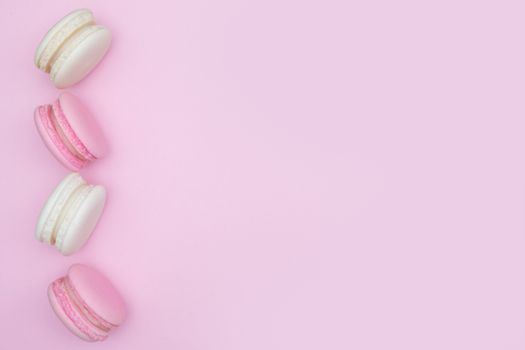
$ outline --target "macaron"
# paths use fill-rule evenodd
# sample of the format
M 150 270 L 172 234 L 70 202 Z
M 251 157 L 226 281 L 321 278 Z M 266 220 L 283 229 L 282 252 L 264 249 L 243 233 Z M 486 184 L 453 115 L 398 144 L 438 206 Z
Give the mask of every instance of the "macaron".
M 78 9 L 65 16 L 49 30 L 40 43 L 35 53 L 34 61 L 36 66 L 41 70 L 50 75 L 52 81 L 57 88 L 65 88 L 74 85 L 90 73 L 101 60 L 109 49 L 111 42 L 111 32 L 106 28 L 96 23 L 92 12 L 87 9 Z
M 106 191 L 104 187 L 99 185 L 90 185 L 77 173 L 71 173 L 64 178 L 49 197 L 41 212 L 37 223 L 36 232 L 36 238 L 40 241 L 53 245 L 64 255 L 70 255 L 80 249 L 89 238 L 93 231 L 103 211 L 106 199 Z
M 126 315 L 126 308 L 122 297 L 110 281 L 100 272 L 90 267 L 76 263 L 70 267 L 66 276 L 58 278 L 48 286 L 48 297 L 52 308 L 58 317 L 67 328 L 81 339 L 92 342 L 105 340 L 112 331 L 124 322 Z
M 106 140 L 96 119 L 88 109 L 80 100 L 70 93 L 62 93 L 54 103 L 38 106 L 34 112 L 34 120 L 38 131 L 42 139 L 47 147 L 57 160 L 67 168 L 73 171 L 77 171 L 83 168 L 88 164 L 104 156 L 107 151 L 107 145 Z

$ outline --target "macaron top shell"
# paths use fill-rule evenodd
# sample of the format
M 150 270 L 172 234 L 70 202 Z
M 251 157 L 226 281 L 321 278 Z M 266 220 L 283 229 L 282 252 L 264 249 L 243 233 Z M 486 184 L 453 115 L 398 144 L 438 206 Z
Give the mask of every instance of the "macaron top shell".
M 53 66 L 51 73 L 51 78 L 54 84 L 58 88 L 65 88 L 75 84 L 84 78 L 100 61 L 109 49 L 111 42 L 111 32 L 107 29 L 101 26 L 94 26 L 81 37 L 77 38 L 66 51 L 62 53 Z
M 113 325 L 117 326 L 123 323 L 126 317 L 126 308 L 123 300 L 120 294 L 109 280 L 102 274 L 98 271 L 90 267 L 79 264 L 72 265 L 68 272 L 68 276 L 71 283 L 85 303 L 99 316 Z
M 60 95 L 58 99 L 62 112 L 66 118 L 71 128 L 78 138 L 91 154 L 98 158 L 103 157 L 107 152 L 108 147 L 106 140 L 96 119 L 86 106 L 77 98 L 72 94 L 65 92 Z
M 57 234 L 56 243 L 56 248 L 64 255 L 69 255 L 75 252 L 82 247 L 89 238 L 93 231 L 102 213 L 106 199 L 106 192 L 103 186 L 95 186 L 81 198 L 77 207 L 72 209 L 71 213 L 67 213 L 61 228 Z

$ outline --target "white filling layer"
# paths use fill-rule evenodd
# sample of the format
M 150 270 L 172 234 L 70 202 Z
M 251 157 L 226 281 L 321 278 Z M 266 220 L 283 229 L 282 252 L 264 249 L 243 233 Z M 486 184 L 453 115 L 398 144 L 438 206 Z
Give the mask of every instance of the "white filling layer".
M 77 175 L 71 177 L 61 190 L 57 193 L 55 193 L 51 196 L 56 196 L 56 200 L 47 217 L 45 220 L 45 223 L 39 236 L 40 240 L 50 244 L 54 244 L 55 239 L 53 238 L 55 229 L 57 226 L 59 219 L 64 207 L 70 198 L 72 193 L 78 188 L 88 184 L 86 184 L 82 177 L 77 174 Z

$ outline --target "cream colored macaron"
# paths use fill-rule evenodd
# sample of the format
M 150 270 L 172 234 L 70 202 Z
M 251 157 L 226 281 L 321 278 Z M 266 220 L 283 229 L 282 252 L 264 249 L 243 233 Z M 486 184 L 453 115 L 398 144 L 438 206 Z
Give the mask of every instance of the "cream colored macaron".
M 110 47 L 111 41 L 111 32 L 106 28 L 96 23 L 92 11 L 85 9 L 81 9 L 72 12 L 63 18 L 49 30 L 42 40 L 35 53 L 35 65 L 44 72 L 49 73 L 54 84 L 58 88 L 65 88 L 74 85 L 88 75 L 104 56 Z
M 36 232 L 36 237 L 39 241 L 47 243 L 54 246 L 64 255 L 70 255 L 80 249 L 90 237 L 95 228 L 104 208 L 106 199 L 106 189 L 102 186 L 89 184 L 77 173 L 71 173 L 62 180 L 49 197 L 41 212 L 37 223 Z

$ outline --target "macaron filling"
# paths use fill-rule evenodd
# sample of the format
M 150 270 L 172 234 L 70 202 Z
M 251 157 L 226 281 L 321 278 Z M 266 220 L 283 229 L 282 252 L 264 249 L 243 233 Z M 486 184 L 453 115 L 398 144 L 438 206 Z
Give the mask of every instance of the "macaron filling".
M 57 99 L 52 106 L 53 113 L 58 123 L 58 127 L 57 130 L 60 130 L 63 134 L 64 143 L 69 146 L 71 152 L 75 154 L 79 159 L 91 161 L 97 159 L 87 148 L 74 131 L 67 119 L 60 104 L 60 99 Z
M 117 326 L 108 322 L 101 317 L 85 303 L 76 290 L 67 276 L 56 280 L 52 284 L 52 291 L 60 306 L 66 315 L 77 328 L 90 339 L 94 341 L 100 341 L 105 339 L 110 331 Z
M 45 218 L 43 218 L 43 223 L 40 229 L 37 229 L 37 238 L 41 241 L 51 244 L 52 236 L 56 237 L 55 230 L 58 227 L 57 222 L 63 211 L 62 210 L 70 198 L 73 191 L 83 185 L 87 185 L 85 181 L 78 175 L 71 175 L 67 177 L 67 181 L 63 183 L 59 186 L 60 190 L 57 189 L 53 194 L 55 199 L 53 202 L 52 207 L 48 210 Z M 49 203 L 49 200 L 46 205 L 46 207 Z
M 68 198 L 61 209 L 53 229 L 51 233 L 50 244 L 60 247 L 64 236 L 68 229 L 75 214 L 78 210 L 86 198 L 92 190 L 93 186 L 86 184 L 82 184 L 75 189 Z
M 85 29 L 91 26 L 95 23 L 92 13 L 87 12 L 80 13 L 63 25 L 63 27 L 54 35 L 46 46 L 38 61 L 39 68 L 47 73 L 49 73 L 56 60 L 67 47 L 72 42 L 76 36 L 80 35 Z
M 96 159 L 96 157 L 89 152 L 86 147 L 78 137 L 68 122 L 60 106 L 60 102 L 57 100 L 51 105 L 40 106 L 38 110 L 42 125 L 44 126 L 47 133 L 52 142 L 69 163 L 78 169 L 83 168 L 88 162 Z

